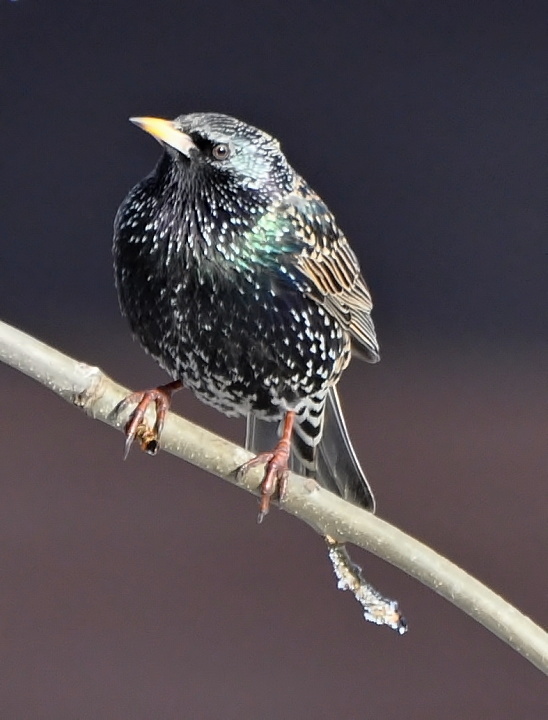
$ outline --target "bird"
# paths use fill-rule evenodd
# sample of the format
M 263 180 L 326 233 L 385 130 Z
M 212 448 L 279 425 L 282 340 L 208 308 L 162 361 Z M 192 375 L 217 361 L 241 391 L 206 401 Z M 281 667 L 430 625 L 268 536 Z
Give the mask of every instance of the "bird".
M 272 500 L 285 500 L 289 469 L 310 477 L 349 502 L 375 512 L 375 498 L 349 438 L 336 386 L 353 356 L 374 364 L 381 358 L 372 315 L 372 300 L 356 255 L 325 202 L 289 164 L 277 138 L 230 115 L 197 111 L 171 120 L 147 116 L 129 119 L 159 142 L 163 150 L 155 169 L 131 190 L 119 208 L 114 223 L 113 256 L 119 304 L 135 338 L 172 379 L 166 385 L 129 395 L 125 402 L 136 406 L 126 425 L 126 454 L 136 436 L 146 451 L 155 453 L 173 393 L 183 386 L 223 414 L 247 418 L 246 446 L 255 456 L 238 470 L 241 475 L 256 465 L 265 467 L 260 489 L 259 522 L 267 515 Z M 150 404 L 156 407 L 156 423 L 151 429 L 143 421 Z

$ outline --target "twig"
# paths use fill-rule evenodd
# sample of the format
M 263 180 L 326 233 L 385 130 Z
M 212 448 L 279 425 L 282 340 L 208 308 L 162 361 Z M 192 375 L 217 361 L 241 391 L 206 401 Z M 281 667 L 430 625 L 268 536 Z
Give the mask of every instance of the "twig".
M 318 532 L 338 543 L 350 542 L 363 548 L 403 570 L 459 607 L 520 653 L 544 673 L 548 675 L 548 634 L 498 595 L 430 548 L 383 520 L 346 502 L 320 487 L 313 480 L 291 475 L 287 497 L 282 508 L 305 521 Z M 9 325 L 0 322 L 0 359 L 38 381 L 91 416 L 121 430 L 127 417 L 117 415 L 116 407 L 131 391 L 112 381 L 97 368 L 78 362 Z M 253 470 L 237 483 L 233 471 L 251 457 L 245 450 L 170 412 L 166 421 L 161 444 L 163 449 L 250 492 L 255 492 L 262 478 L 260 469 Z

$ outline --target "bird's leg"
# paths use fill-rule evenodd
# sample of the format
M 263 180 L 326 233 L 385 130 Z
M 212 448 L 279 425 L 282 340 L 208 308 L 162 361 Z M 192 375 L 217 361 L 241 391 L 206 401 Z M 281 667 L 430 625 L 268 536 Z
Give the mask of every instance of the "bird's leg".
M 132 403 L 137 403 L 124 429 L 126 437 L 124 455 L 125 459 L 135 438 L 139 441 L 142 450 L 152 455 L 156 454 L 159 446 L 159 441 L 167 412 L 170 407 L 173 393 L 182 388 L 182 382 L 178 380 L 144 391 L 133 392 L 118 405 L 118 411 L 122 410 Z M 145 417 L 148 407 L 151 403 L 155 403 L 156 417 L 153 428 L 149 428 L 145 422 Z
M 295 411 L 289 411 L 285 414 L 282 437 L 273 451 L 260 453 L 239 468 L 238 474 L 243 475 L 251 468 L 261 464 L 266 464 L 266 470 L 264 478 L 259 486 L 261 494 L 259 512 L 257 520 L 260 524 L 269 511 L 271 498 L 277 494 L 278 500 L 282 502 L 286 494 L 289 471 L 288 465 L 291 447 L 291 440 L 295 416 Z

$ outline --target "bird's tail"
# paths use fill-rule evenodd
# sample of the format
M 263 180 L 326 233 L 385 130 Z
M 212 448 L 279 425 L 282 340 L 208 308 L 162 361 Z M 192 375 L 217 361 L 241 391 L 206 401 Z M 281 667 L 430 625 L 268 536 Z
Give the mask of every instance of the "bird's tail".
M 314 477 L 319 484 L 346 500 L 373 512 L 375 508 L 374 497 L 349 438 L 336 389 L 330 388 L 326 397 L 323 422 L 318 425 L 319 442 L 312 442 L 302 431 L 297 418 L 292 441 L 292 450 L 290 464 L 291 469 L 298 474 Z M 279 439 L 278 424 L 259 419 L 250 414 L 247 418 L 246 448 L 252 452 L 257 453 L 274 448 Z

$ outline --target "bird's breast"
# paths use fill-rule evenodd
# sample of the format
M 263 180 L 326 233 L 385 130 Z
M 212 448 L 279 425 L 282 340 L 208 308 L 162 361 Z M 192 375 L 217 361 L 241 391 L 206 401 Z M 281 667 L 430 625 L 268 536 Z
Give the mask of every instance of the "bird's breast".
M 274 292 L 265 278 L 242 277 L 237 273 L 209 272 L 202 266 L 198 271 L 188 267 L 183 277 L 173 284 L 171 291 L 172 331 L 168 361 L 168 369 L 173 376 L 179 377 L 200 396 L 213 404 L 224 403 L 224 412 L 230 412 L 232 404 L 235 412 L 244 414 L 250 411 L 279 414 L 302 398 L 328 385 L 347 363 L 348 341 L 338 324 L 320 307 L 307 298 L 294 292 Z
M 135 335 L 144 347 L 172 377 L 180 379 L 201 399 L 227 414 L 245 414 L 252 412 L 275 418 L 334 382 L 350 359 L 350 340 L 338 322 L 318 303 L 284 282 L 272 268 L 239 264 L 224 239 L 203 244 L 203 239 L 181 229 L 161 237 L 156 224 L 150 221 L 129 233 L 121 219 L 115 246 L 115 262 L 120 303 Z

